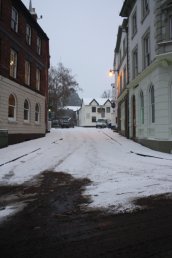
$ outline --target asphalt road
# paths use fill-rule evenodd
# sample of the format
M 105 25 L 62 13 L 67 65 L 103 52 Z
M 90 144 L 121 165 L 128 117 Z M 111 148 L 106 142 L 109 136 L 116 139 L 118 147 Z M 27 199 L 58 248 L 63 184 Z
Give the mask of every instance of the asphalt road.
M 84 187 L 91 182 L 87 179 L 75 179 L 70 175 L 63 173 L 56 173 L 47 171 L 38 176 L 36 180 L 26 184 L 17 186 L 0 186 L 0 209 L 11 202 L 24 202 L 28 204 L 22 211 L 0 224 L 0 257 L 5 258 L 90 258 L 114 258 L 118 257 L 123 258 L 172 258 L 172 200 L 166 196 L 156 196 L 137 200 L 137 202 L 143 209 L 131 213 L 115 214 L 117 215 L 110 214 L 105 210 L 93 209 L 86 209 L 87 205 L 90 201 L 88 197 L 83 195 Z

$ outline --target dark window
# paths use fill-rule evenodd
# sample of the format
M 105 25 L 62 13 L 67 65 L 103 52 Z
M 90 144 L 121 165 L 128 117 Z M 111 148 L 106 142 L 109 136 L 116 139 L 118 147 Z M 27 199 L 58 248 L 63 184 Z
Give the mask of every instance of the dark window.
M 150 63 L 150 33 L 147 33 L 143 39 L 143 52 L 144 68 L 146 68 Z
M 155 123 L 155 101 L 154 92 L 154 88 L 155 87 L 151 86 L 149 91 L 150 95 L 150 116 L 151 120 L 150 118 L 151 123 Z
M 135 78 L 138 74 L 138 51 L 136 47 L 133 51 L 133 78 Z
M 141 91 L 140 94 L 140 116 L 141 124 L 144 124 L 144 98 L 143 91 Z
M 40 122 L 40 110 L 39 105 L 40 104 L 36 103 L 35 108 L 35 122 L 38 123 Z
M 16 79 L 17 77 L 17 52 L 15 50 L 11 49 L 10 56 L 10 76 Z
M 92 122 L 96 122 L 96 117 L 92 117 Z
M 26 41 L 28 45 L 31 45 L 31 29 L 30 25 L 27 24 L 26 27 Z
M 149 10 L 149 0 L 142 0 L 142 19 L 144 19 L 144 17 L 148 14 Z
M 38 90 L 40 90 L 41 82 L 41 72 L 37 67 L 36 72 L 36 90 L 40 91 Z
M 41 55 L 41 41 L 40 37 L 37 36 L 37 46 L 36 44 L 37 48 L 37 54 Z
M 92 112 L 96 112 L 96 107 L 92 107 Z
M 29 104 L 28 100 L 25 99 L 24 104 L 24 119 L 25 121 L 29 121 Z
M 13 31 L 18 32 L 18 14 L 17 10 L 13 7 L 12 6 L 11 17 L 11 26 L 12 30 L 15 30 Z
M 134 36 L 136 34 L 137 30 L 137 19 L 136 10 L 132 16 L 132 36 Z
M 25 84 L 29 86 L 30 84 L 30 62 L 26 61 L 25 62 Z
M 11 121 L 16 121 L 16 102 L 15 98 L 12 94 L 9 96 L 8 105 L 8 119 Z
M 110 107 L 106 107 L 106 113 L 110 113 Z
M 170 16 L 169 21 L 169 29 L 170 31 L 169 32 L 170 38 L 172 41 L 172 16 Z
M 0 17 L 2 14 L 2 0 L 0 0 Z

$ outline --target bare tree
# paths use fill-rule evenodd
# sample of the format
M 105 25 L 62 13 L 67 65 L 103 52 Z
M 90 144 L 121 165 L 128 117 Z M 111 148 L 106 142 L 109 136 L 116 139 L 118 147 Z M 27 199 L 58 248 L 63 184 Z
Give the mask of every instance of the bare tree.
M 55 113 L 56 113 L 57 109 L 63 107 L 67 98 L 70 94 L 70 92 L 74 90 L 77 91 L 79 88 L 78 84 L 74 77 L 71 73 L 71 70 L 67 68 L 65 68 L 61 62 L 60 64 L 59 62 L 58 67 L 51 66 L 49 72 L 49 91 L 48 89 L 49 97 L 49 107 L 51 107 L 51 111 Z
M 112 96 L 111 91 L 112 90 L 107 90 L 105 91 L 104 91 L 101 97 L 104 98 L 111 98 L 111 94 Z

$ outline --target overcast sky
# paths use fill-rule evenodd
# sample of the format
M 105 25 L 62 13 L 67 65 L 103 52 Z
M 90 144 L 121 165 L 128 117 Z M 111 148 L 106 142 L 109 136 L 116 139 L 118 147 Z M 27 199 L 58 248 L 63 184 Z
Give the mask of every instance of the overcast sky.
M 36 9 L 38 16 L 42 15 L 44 19 L 39 19 L 38 21 L 50 40 L 50 53 L 51 57 L 50 61 L 51 65 L 56 66 L 59 62 L 63 63 L 65 67 L 70 68 L 72 72 L 83 91 L 84 92 L 79 92 L 80 97 L 101 97 L 103 91 L 111 89 L 111 83 L 113 83 L 113 78 L 108 78 L 108 70 L 113 66 L 113 57 L 118 27 L 122 23 L 122 18 L 118 16 L 124 0 L 43 0 L 32 0 L 32 7 Z M 29 8 L 29 0 L 22 0 L 26 7 Z

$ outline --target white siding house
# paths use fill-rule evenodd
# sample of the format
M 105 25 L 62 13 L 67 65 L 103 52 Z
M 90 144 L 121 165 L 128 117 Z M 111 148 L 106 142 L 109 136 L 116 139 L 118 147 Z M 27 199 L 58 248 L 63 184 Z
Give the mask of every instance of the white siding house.
M 96 125 L 96 121 L 100 118 L 106 119 L 109 122 L 111 122 L 112 118 L 112 113 L 113 111 L 111 105 L 111 101 L 110 99 L 102 98 L 93 99 L 89 98 L 83 98 L 82 101 L 81 107 L 79 111 L 79 126 L 86 127 L 95 127 Z

